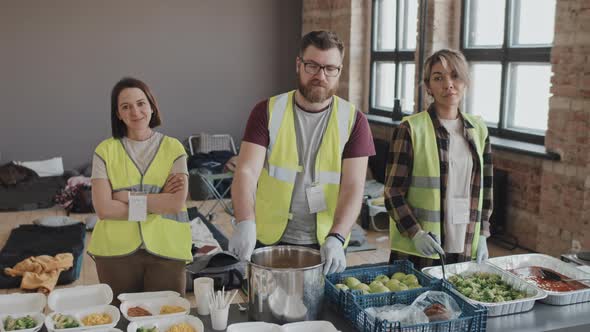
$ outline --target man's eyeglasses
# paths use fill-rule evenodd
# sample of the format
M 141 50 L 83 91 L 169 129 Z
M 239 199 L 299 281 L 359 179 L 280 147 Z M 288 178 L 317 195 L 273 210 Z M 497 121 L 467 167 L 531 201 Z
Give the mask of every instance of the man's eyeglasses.
M 306 61 L 301 58 L 300 59 L 302 63 L 303 63 L 305 72 L 309 74 L 314 75 L 318 74 L 320 70 L 324 71 L 325 76 L 330 77 L 336 77 L 340 73 L 341 67 L 342 66 L 327 65 L 323 66 L 311 61 Z

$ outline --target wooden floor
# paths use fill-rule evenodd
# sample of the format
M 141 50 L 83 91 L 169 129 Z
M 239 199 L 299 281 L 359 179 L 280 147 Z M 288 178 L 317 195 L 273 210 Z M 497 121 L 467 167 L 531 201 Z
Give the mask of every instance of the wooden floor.
M 29 224 L 35 219 L 46 216 L 53 216 L 66 215 L 65 211 L 57 206 L 49 209 L 19 212 L 10 212 L 0 213 L 0 247 L 3 247 L 8 237 L 11 230 L 21 224 Z M 389 257 L 389 244 L 387 232 L 380 232 L 368 231 L 367 238 L 368 242 L 376 246 L 377 250 L 347 253 L 347 262 L 348 266 L 373 263 L 386 262 Z M 83 259 L 83 265 L 80 278 L 75 282 L 69 285 L 63 286 L 59 286 L 59 288 L 83 285 L 89 285 L 98 283 L 98 279 L 94 262 L 89 256 L 85 255 Z M 230 216 L 224 212 L 220 205 L 215 209 L 216 216 L 213 221 L 216 226 L 229 237 L 233 232 L 230 221 Z M 509 251 L 494 245 L 490 243 L 489 248 L 492 257 L 523 253 L 521 250 Z M 187 203 L 188 207 L 198 206 L 200 211 L 207 212 L 215 201 L 199 202 L 192 201 Z M 83 221 L 89 215 L 79 214 L 73 214 L 69 217 Z M 18 289 L 0 289 L 0 294 L 22 292 Z M 187 299 L 189 299 L 194 307 L 194 294 L 187 294 Z M 235 302 L 243 302 L 237 296 Z M 87 238 L 87 243 L 91 236 L 89 232 Z

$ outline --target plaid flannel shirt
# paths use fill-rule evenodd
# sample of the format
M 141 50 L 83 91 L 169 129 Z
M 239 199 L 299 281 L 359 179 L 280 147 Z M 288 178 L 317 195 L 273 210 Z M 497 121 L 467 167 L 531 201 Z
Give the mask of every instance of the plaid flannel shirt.
M 385 187 L 385 204 L 389 214 L 395 221 L 398 229 L 402 235 L 413 237 L 421 228 L 413 212 L 412 208 L 406 200 L 406 195 L 412 181 L 413 155 L 411 136 L 411 129 L 408 122 L 403 122 L 393 131 L 393 140 L 391 144 L 387 168 L 387 177 Z M 481 221 L 480 234 L 489 237 L 489 221 L 493 206 L 493 170 L 491 144 L 487 136 L 483 153 L 483 181 L 480 174 L 480 165 L 473 138 L 466 130 L 474 127 L 459 114 L 463 119 L 465 137 L 468 141 L 473 159 L 473 166 L 471 176 L 471 184 L 470 221 L 467 228 L 467 234 L 465 241 L 464 252 L 460 256 L 459 261 L 471 260 L 471 246 L 474 236 L 476 222 Z M 444 220 L 444 201 L 446 196 L 449 162 L 449 134 L 438 119 L 433 104 L 428 110 L 434 127 L 440 162 L 441 214 L 441 220 Z M 478 210 L 480 186 L 483 183 L 483 204 L 480 220 Z M 444 222 L 441 222 L 441 240 L 444 244 Z

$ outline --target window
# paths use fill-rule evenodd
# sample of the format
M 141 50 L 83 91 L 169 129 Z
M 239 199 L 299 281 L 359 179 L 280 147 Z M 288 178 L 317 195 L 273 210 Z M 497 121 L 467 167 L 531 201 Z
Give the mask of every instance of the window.
M 468 112 L 482 116 L 493 135 L 532 143 L 543 144 L 547 125 L 549 107 L 551 70 L 550 53 L 553 41 L 556 0 L 464 0 L 462 23 L 462 50 L 470 64 L 471 83 L 464 102 L 464 109 Z
M 412 113 L 414 108 L 415 70 L 414 55 L 416 47 L 418 12 L 418 0 L 373 0 L 373 19 L 371 57 L 371 84 L 370 113 L 391 117 L 395 99 L 400 99 L 403 113 Z

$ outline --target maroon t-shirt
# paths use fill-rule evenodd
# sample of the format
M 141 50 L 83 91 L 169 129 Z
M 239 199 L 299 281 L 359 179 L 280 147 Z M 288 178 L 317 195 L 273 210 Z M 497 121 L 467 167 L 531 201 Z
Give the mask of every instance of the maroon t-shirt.
M 356 111 L 356 117 L 352 131 L 343 151 L 343 159 L 370 156 L 376 155 L 371 131 L 366 117 L 361 111 Z M 248 120 L 244 135 L 242 140 L 247 142 L 256 144 L 264 147 L 268 147 L 270 140 L 268 126 L 268 114 L 267 110 L 268 104 L 268 100 L 264 100 L 256 105 L 252 111 Z

